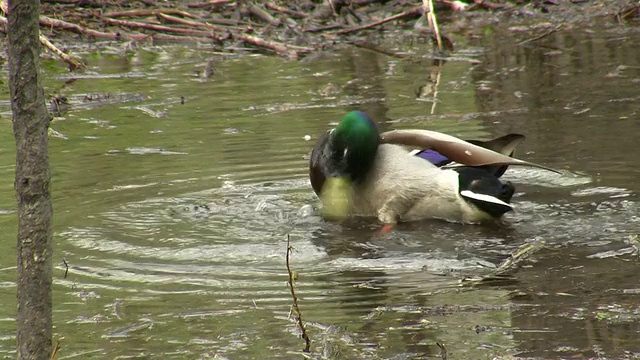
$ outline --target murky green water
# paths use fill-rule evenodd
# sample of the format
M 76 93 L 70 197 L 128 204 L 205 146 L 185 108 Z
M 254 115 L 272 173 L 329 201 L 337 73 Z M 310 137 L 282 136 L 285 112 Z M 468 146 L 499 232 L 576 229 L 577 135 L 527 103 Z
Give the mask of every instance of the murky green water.
M 144 47 L 123 58 L 106 52 L 89 56 L 96 76 L 64 85 L 69 76 L 57 64 L 46 62 L 46 92 L 67 95 L 73 106 L 52 126 L 61 136 L 50 138 L 55 219 L 54 341 L 61 341 L 60 359 L 248 359 L 299 358 L 303 343 L 289 313 L 291 302 L 285 266 L 286 233 L 296 248 L 291 263 L 299 275 L 297 290 L 315 358 L 350 359 L 408 359 L 440 356 L 436 342 L 446 344 L 450 358 L 491 358 L 495 356 L 635 358 L 640 355 L 640 293 L 637 243 L 628 241 L 638 233 L 640 134 L 640 35 L 630 32 L 579 30 L 551 35 L 537 43 L 515 46 L 520 35 L 506 29 L 492 31 L 457 51 L 456 58 L 436 69 L 430 59 L 395 59 L 363 50 L 349 50 L 337 55 L 299 63 L 258 56 L 221 58 L 202 49 Z M 562 177 L 531 169 L 511 169 L 505 176 L 517 184 L 516 213 L 510 214 L 504 227 L 465 226 L 436 221 L 403 225 L 385 237 L 373 237 L 376 223 L 335 224 L 322 221 L 310 208 L 318 203 L 307 181 L 307 157 L 315 139 L 350 109 L 363 109 L 379 121 L 383 129 L 424 127 L 468 138 L 520 132 L 529 137 L 520 149 L 520 157 L 563 170 Z M 15 308 L 15 220 L 13 187 L 14 155 L 9 108 L 4 104 L 0 125 L 0 241 L 4 250 L 0 256 L 0 358 L 14 358 Z M 474 287 L 460 287 L 461 277 L 485 274 L 520 247 L 531 242 L 541 246 L 507 282 Z M 215 74 L 207 80 L 199 75 L 208 59 L 215 59 Z M 438 93 L 417 97 L 420 87 L 438 80 Z M 404 51 L 423 52 L 428 48 L 407 44 L 395 44 Z M 67 279 L 63 259 L 70 265 Z

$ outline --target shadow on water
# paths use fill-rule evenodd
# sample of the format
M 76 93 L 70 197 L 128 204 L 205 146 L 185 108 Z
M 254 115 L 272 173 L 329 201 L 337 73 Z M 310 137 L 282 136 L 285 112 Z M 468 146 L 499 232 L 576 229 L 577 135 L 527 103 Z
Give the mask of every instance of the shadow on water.
M 363 50 L 349 50 L 337 56 L 299 63 L 261 57 L 217 59 L 213 78 L 197 77 L 207 51 L 179 48 L 143 49 L 125 58 L 103 54 L 89 57 L 101 79 L 80 79 L 65 86 L 70 102 L 68 112 L 52 126 L 63 136 L 51 138 L 56 219 L 54 313 L 56 339 L 62 338 L 60 359 L 117 358 L 298 358 L 303 345 L 289 312 L 291 302 L 284 263 L 287 233 L 295 246 L 292 265 L 298 273 L 297 289 L 316 358 L 353 359 L 402 359 L 440 356 L 436 342 L 446 343 L 451 358 L 491 358 L 495 356 L 635 358 L 640 354 L 638 283 L 638 168 L 640 144 L 637 140 L 640 62 L 637 34 L 611 30 L 558 32 L 533 43 L 518 45 L 511 32 L 496 26 L 455 55 L 464 60 L 435 63 L 416 55 L 402 61 Z M 324 222 L 316 213 L 317 200 L 306 178 L 308 155 L 314 140 L 353 107 L 365 110 L 380 122 L 381 129 L 420 127 L 443 131 L 465 138 L 484 138 L 510 132 L 527 134 L 518 156 L 562 170 L 561 176 L 534 169 L 512 168 L 504 176 L 517 185 L 516 210 L 497 226 L 467 226 L 437 221 L 404 224 L 382 237 L 373 236 L 379 225 L 370 221 Z M 14 253 L 0 254 L 0 357 L 13 358 L 15 296 Z M 3 228 L 15 228 L 12 188 L 13 152 L 6 107 L 0 131 L 0 218 Z M 480 286 L 460 285 L 462 277 L 487 275 L 525 243 L 542 245 L 505 282 Z M 69 78 L 48 66 L 46 86 L 57 90 Z M 394 45 L 411 54 L 426 51 L 417 45 Z M 14 245 L 15 236 L 9 232 L 0 238 L 6 249 Z M 104 93 L 112 94 L 105 103 L 93 104 Z M 63 259 L 70 265 L 65 279 Z

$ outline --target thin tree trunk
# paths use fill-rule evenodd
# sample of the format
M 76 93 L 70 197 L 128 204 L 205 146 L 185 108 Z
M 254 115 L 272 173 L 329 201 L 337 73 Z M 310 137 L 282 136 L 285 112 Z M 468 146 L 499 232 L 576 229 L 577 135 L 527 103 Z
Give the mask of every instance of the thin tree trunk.
M 46 107 L 39 72 L 40 64 L 39 60 L 40 48 L 38 23 L 40 10 L 40 0 L 11 0 L 8 18 L 9 56 L 9 84 L 13 117 L 13 125 L 16 142 L 16 173 L 15 182 L 18 210 L 17 268 L 18 272 L 17 289 L 18 310 L 17 321 L 17 359 L 49 359 L 51 355 L 52 311 L 51 286 L 52 282 L 52 253 L 51 238 L 52 210 L 50 194 L 50 171 L 48 155 L 48 128 L 50 120 Z

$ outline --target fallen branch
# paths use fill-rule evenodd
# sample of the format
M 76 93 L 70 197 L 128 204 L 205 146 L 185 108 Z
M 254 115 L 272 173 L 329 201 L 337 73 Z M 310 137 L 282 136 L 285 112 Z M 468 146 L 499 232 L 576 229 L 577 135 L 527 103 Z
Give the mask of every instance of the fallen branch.
M 634 4 L 630 3 L 616 13 L 615 18 L 618 23 L 621 23 L 623 19 L 624 20 L 635 17 L 640 15 L 640 3 Z
M 39 39 L 43 46 L 44 46 L 51 51 L 60 57 L 64 61 L 69 65 L 72 70 L 79 69 L 85 69 L 86 65 L 74 59 L 69 55 L 65 53 L 59 49 L 49 41 L 47 37 L 39 33 Z M 0 15 L 0 24 L 5 25 L 3 26 L 8 26 L 8 22 L 6 17 Z
M 381 54 L 386 56 L 398 58 L 403 59 L 401 58 L 406 58 L 410 55 L 403 53 L 397 53 L 393 51 L 384 48 L 374 43 L 367 41 L 361 40 L 353 41 L 353 45 L 360 48 L 366 49 L 373 52 Z
M 245 22 L 239 20 L 222 18 L 217 17 L 213 17 L 206 20 L 208 21 L 206 22 L 220 25 L 231 26 L 236 26 L 246 24 Z
M 318 32 L 323 32 L 327 30 L 331 30 L 344 27 L 340 24 L 329 24 L 329 25 L 317 27 L 308 28 L 303 31 L 306 32 L 314 33 Z M 333 34 L 331 33 L 326 33 L 329 34 Z
M 288 282 L 292 297 L 293 301 L 293 310 L 295 310 L 298 325 L 301 331 L 301 335 L 305 342 L 305 347 L 302 352 L 309 353 L 310 351 L 310 345 L 311 341 L 307 334 L 302 318 L 301 312 L 298 303 L 298 299 L 295 293 L 294 284 L 294 275 L 291 269 L 290 264 L 290 255 L 293 250 L 293 246 L 290 245 L 290 235 L 287 235 L 286 265 L 288 274 Z
M 152 16 L 158 13 L 174 15 L 179 15 L 184 17 L 193 18 L 193 19 L 197 18 L 196 16 L 184 11 L 177 9 L 159 9 L 155 10 L 143 9 L 137 10 L 132 10 L 116 12 L 112 12 L 103 14 L 103 16 L 112 18 L 119 17 L 133 17 Z
M 268 8 L 272 10 L 290 15 L 291 17 L 303 19 L 301 18 L 306 18 L 310 15 L 300 12 L 296 11 L 283 7 L 277 5 L 270 2 L 266 2 L 264 5 Z
M 165 41 L 182 43 L 185 42 L 202 42 L 203 40 L 210 39 L 207 37 L 198 37 L 178 35 L 174 35 L 161 33 L 157 33 L 150 36 L 153 41 Z
M 509 8 L 512 8 L 505 4 L 497 4 L 491 3 L 485 0 L 474 0 L 474 4 L 466 10 L 471 10 L 471 7 L 479 6 L 480 7 L 485 9 L 492 10 L 511 9 Z
M 122 26 L 131 28 L 144 29 L 156 31 L 161 32 L 170 32 L 182 34 L 199 36 L 206 37 L 210 37 L 213 35 L 209 32 L 189 29 L 172 27 L 153 24 L 139 22 L 119 20 L 115 19 L 107 18 L 105 20 L 106 24 Z
M 199 8 L 212 7 L 218 5 L 226 4 L 234 2 L 236 0 L 211 0 L 213 1 L 203 2 L 193 3 L 187 4 L 187 7 L 192 8 Z
M 305 55 L 313 50 L 313 49 L 307 47 L 303 47 L 288 45 L 273 41 L 268 41 L 254 36 L 243 34 L 234 34 L 233 37 L 240 40 L 250 44 L 272 50 L 279 54 L 291 59 L 297 59 Z
M 326 33 L 329 34 L 338 34 L 338 35 L 350 33 L 355 32 L 362 30 L 367 29 L 392 21 L 407 17 L 419 15 L 423 12 L 419 7 L 414 8 L 395 15 L 367 24 L 359 26 L 347 28 L 342 30 Z
M 176 17 L 169 15 L 161 13 L 157 13 L 156 16 L 159 20 L 171 22 L 194 27 L 199 27 L 217 31 L 221 32 L 225 32 L 231 29 L 238 30 L 245 30 L 240 27 L 233 27 L 225 28 L 221 26 L 213 25 L 208 23 L 195 21 Z
M 87 0 L 43 0 L 42 3 L 57 4 L 63 4 L 68 5 L 72 4 L 79 5 L 77 6 L 82 5 L 83 7 L 102 8 L 105 6 L 104 1 L 100 0 L 91 1 Z
M 40 24 L 46 26 L 72 31 L 81 34 L 95 37 L 100 38 L 112 39 L 112 40 L 120 38 L 121 35 L 117 33 L 108 33 L 84 28 L 78 25 L 61 20 L 54 19 L 44 16 L 40 16 Z
M 273 16 L 256 4 L 250 3 L 247 8 L 247 11 L 251 14 L 263 21 L 273 26 L 279 26 L 280 24 L 280 20 L 274 18 Z

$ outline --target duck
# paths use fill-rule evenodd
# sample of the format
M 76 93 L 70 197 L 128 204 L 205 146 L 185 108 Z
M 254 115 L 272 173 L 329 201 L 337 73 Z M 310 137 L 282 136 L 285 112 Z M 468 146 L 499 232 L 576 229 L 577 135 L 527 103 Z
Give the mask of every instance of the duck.
M 351 217 L 375 217 L 383 224 L 392 226 L 398 223 L 427 219 L 439 219 L 454 222 L 474 224 L 497 220 L 514 209 L 511 200 L 515 191 L 514 185 L 500 179 L 509 166 L 514 165 L 535 167 L 555 172 L 557 171 L 548 167 L 512 157 L 516 147 L 526 136 L 519 134 L 508 134 L 489 141 L 465 140 L 443 133 L 421 129 L 394 130 L 380 133 L 375 122 L 365 113 L 360 111 L 351 111 L 344 116 L 337 126 L 323 134 L 312 149 L 309 164 L 309 179 L 315 194 L 321 199 L 323 216 L 328 219 L 343 219 Z

